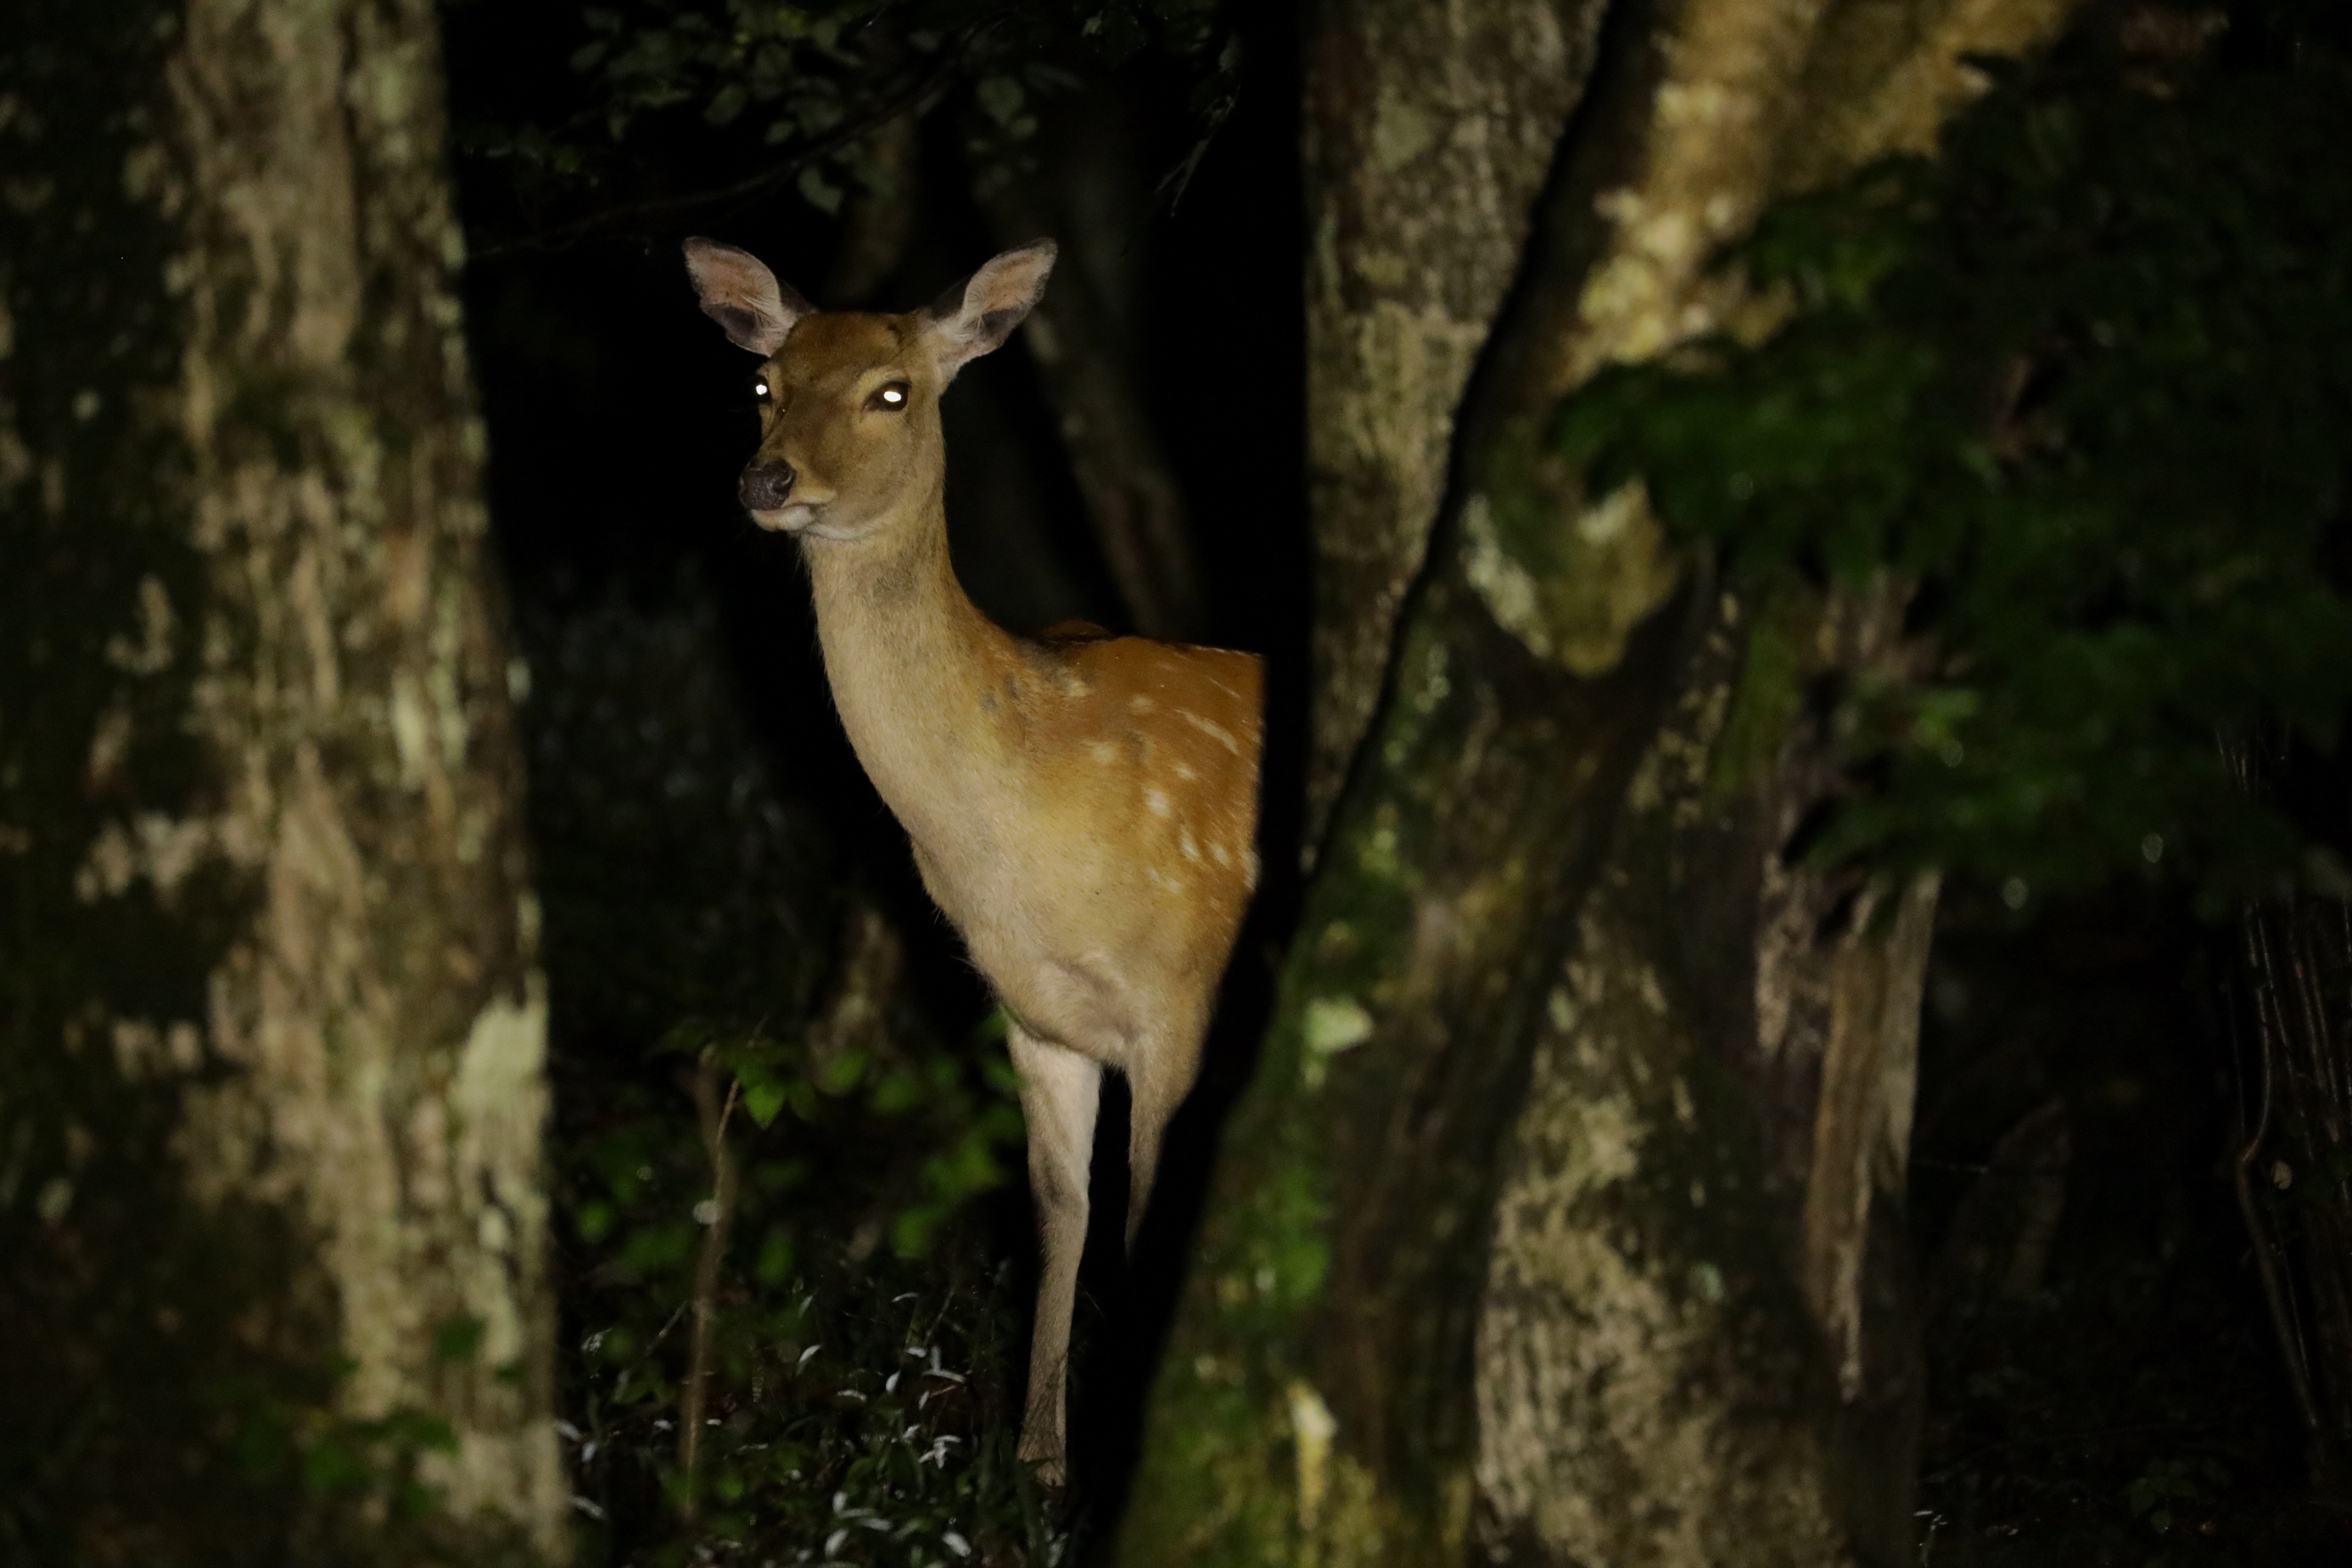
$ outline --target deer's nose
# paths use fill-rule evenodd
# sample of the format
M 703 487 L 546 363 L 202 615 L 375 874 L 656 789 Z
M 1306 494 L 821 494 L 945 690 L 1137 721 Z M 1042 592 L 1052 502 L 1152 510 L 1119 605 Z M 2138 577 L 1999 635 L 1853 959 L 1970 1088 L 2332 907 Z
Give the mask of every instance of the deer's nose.
M 747 510 L 756 511 L 775 510 L 784 505 L 790 497 L 797 474 L 789 464 L 779 461 L 755 464 L 744 469 L 739 487 L 739 500 Z

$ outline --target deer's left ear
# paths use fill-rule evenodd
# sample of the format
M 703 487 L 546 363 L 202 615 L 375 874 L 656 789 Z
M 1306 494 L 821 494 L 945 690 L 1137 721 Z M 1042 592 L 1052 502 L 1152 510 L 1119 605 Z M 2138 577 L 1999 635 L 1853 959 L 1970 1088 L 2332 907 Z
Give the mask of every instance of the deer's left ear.
M 683 242 L 687 266 L 704 312 L 719 322 L 732 342 L 764 358 L 773 355 L 798 321 L 814 312 L 806 300 L 748 252 L 707 238 L 694 237 Z
M 1041 299 L 1058 251 L 1054 240 L 1041 239 L 994 257 L 961 285 L 948 290 L 921 314 L 929 335 L 935 344 L 943 380 L 951 379 L 965 363 L 1001 347 Z

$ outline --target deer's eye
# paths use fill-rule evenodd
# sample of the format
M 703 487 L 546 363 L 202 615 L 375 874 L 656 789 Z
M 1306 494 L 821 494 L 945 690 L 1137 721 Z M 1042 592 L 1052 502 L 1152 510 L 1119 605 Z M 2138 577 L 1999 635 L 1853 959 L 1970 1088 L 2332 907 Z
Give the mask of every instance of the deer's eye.
M 902 412 L 907 407 L 910 389 L 908 383 L 900 381 L 886 384 L 868 397 L 866 405 L 868 411 L 891 412 Z
M 771 397 L 771 385 L 765 377 L 755 380 L 754 388 L 755 397 L 762 404 L 769 402 Z

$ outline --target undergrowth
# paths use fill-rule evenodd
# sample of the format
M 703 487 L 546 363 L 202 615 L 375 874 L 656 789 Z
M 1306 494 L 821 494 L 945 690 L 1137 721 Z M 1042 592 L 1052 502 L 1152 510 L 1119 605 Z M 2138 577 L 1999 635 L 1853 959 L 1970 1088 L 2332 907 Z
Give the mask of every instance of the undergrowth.
M 604 1119 L 568 1149 L 561 1197 L 573 1270 L 566 1315 L 564 1426 L 587 1562 L 623 1563 L 1058 1563 L 1066 1544 L 1026 1468 L 1017 1462 L 1019 1356 L 1027 1308 L 1017 1269 L 995 1253 L 972 1199 L 1000 1184 L 1021 1132 L 1003 1068 L 992 1057 L 814 1051 L 826 1033 L 823 1020 L 793 1040 L 731 1039 L 730 1100 L 764 1101 L 766 1126 L 745 1113 L 724 1118 L 732 1193 L 723 1194 L 686 1084 L 639 1083 L 615 1096 Z M 707 1300 L 710 1328 L 702 1389 L 692 1390 L 697 1300 Z M 690 1476 L 681 1425 L 692 1402 L 703 1424 Z M 671 1040 L 681 1079 L 695 1072 Z
M 650 606 L 614 599 L 520 617 L 533 666 L 551 677 L 524 713 L 533 753 L 533 817 L 553 994 L 562 1426 L 582 1564 L 615 1568 L 693 1563 L 1052 1566 L 1066 1555 L 1066 1536 L 1016 1455 L 1028 1288 L 1013 1215 L 1018 1182 L 1022 1133 L 1013 1079 L 995 1027 L 967 1033 L 916 996 L 898 930 L 876 904 L 817 804 L 783 788 L 726 683 L 709 599 L 689 574 Z M 706 1317 L 692 1481 L 682 1427 L 694 1379 L 698 1316 Z

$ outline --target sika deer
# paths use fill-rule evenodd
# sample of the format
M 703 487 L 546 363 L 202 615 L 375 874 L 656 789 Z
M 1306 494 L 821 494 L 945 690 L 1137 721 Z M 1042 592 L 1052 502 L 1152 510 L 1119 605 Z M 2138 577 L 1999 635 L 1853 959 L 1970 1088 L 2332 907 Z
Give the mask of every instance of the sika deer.
M 823 657 L 837 709 L 857 756 L 907 832 L 925 886 L 958 930 L 1008 1014 L 1044 1247 L 1021 1452 L 1050 1484 L 1063 1478 L 1066 1358 L 1076 1280 L 1087 1225 L 1089 1162 L 1103 1067 L 1122 1070 L 1131 1084 L 1129 1247 L 1145 1210 L 1165 1125 L 1194 1081 L 1213 997 L 1258 869 L 1254 845 L 1262 680 L 1255 656 L 1085 631 L 1029 640 L 1000 630 L 965 597 L 949 563 L 939 399 L 961 365 L 1003 344 L 1041 297 L 1056 249 L 1045 240 L 1000 255 L 924 311 L 903 315 L 818 312 L 745 251 L 691 238 L 685 256 L 704 311 L 764 363 L 755 382 L 763 433 L 739 494 L 758 524 L 798 537 L 811 574 Z

